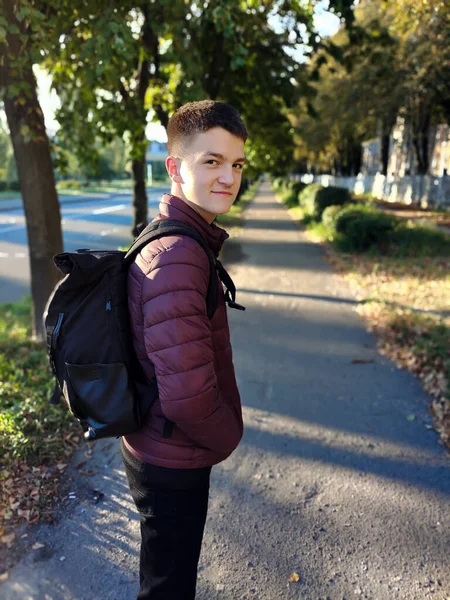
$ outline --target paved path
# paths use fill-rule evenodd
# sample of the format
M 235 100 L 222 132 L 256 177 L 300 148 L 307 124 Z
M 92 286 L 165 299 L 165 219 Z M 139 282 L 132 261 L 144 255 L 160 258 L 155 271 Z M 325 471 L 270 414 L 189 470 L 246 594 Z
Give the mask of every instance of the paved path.
M 240 290 L 238 301 L 248 306 L 245 313 L 230 311 L 236 368 L 245 407 L 246 434 L 236 454 L 214 470 L 209 512 L 199 574 L 198 600 L 291 600 L 348 600 L 359 597 L 374 600 L 444 600 L 450 596 L 450 459 L 438 444 L 436 434 L 428 429 L 427 397 L 415 380 L 376 352 L 375 341 L 353 309 L 356 301 L 325 261 L 320 247 L 309 242 L 265 185 L 248 210 L 245 228 L 230 245 L 225 260 Z M 71 488 L 77 499 L 64 501 L 65 513 L 59 525 L 38 527 L 26 540 L 29 545 L 39 542 L 44 547 L 29 551 L 0 590 L 3 600 L 35 599 L 126 600 L 136 598 L 138 523 L 128 496 L 115 441 L 97 445 L 87 465 L 96 473 L 90 478 L 77 473 Z M 103 489 L 104 499 L 94 505 L 92 489 Z M 289 583 L 291 573 L 297 573 L 300 581 Z M 355 365 L 354 358 L 374 361 Z M 86 459 L 81 451 L 74 464 Z

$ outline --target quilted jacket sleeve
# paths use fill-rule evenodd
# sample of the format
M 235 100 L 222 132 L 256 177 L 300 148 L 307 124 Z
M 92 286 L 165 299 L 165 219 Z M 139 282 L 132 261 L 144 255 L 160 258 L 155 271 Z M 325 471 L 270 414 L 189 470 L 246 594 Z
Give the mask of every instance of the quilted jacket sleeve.
M 144 323 L 144 338 L 146 351 L 155 368 L 161 406 L 164 415 L 178 426 L 184 433 L 198 444 L 220 453 L 231 453 L 238 444 L 241 436 L 241 430 L 235 409 L 222 398 L 217 383 L 210 321 L 207 316 L 206 297 L 209 274 L 209 263 L 203 249 L 190 239 L 180 238 L 176 244 L 162 249 L 153 259 L 143 283 L 142 295 Z

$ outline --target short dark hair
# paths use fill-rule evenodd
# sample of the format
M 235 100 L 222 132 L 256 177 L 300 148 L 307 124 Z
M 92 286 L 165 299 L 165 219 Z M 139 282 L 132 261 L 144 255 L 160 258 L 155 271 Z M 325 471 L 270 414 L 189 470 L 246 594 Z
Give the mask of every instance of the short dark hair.
M 230 105 L 224 102 L 209 100 L 203 100 L 201 101 L 189 102 L 180 107 L 172 116 L 169 121 L 167 129 L 168 141 L 168 151 L 170 155 L 179 155 L 183 145 L 188 142 L 196 135 L 207 131 L 216 127 L 221 127 L 245 142 L 248 138 L 248 134 L 244 123 L 237 109 Z

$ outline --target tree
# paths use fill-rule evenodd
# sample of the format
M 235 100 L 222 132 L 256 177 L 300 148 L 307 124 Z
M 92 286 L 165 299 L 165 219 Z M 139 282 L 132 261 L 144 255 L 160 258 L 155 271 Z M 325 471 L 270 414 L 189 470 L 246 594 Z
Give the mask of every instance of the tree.
M 245 116 L 254 139 L 253 149 L 260 147 L 265 159 L 267 155 L 261 125 L 284 122 L 279 130 L 293 137 L 284 107 L 293 102 L 298 93 L 295 81 L 301 67 L 286 50 L 303 40 L 307 30 L 312 46 L 317 46 L 313 24 L 313 5 L 291 0 L 267 0 L 263 3 L 237 0 L 216 0 L 199 4 L 188 4 L 180 0 L 149 3 L 142 0 L 87 3 L 74 0 L 74 20 L 67 26 L 62 42 L 50 50 L 47 65 L 54 75 L 54 84 L 62 99 L 62 107 L 58 115 L 61 126 L 61 136 L 75 142 L 81 156 L 91 158 L 96 135 L 108 141 L 116 135 L 129 137 L 132 149 L 134 188 L 134 227 L 147 218 L 147 200 L 145 190 L 145 128 L 149 112 L 166 127 L 171 112 L 186 101 L 207 98 L 226 100 L 235 104 Z M 330 3 L 350 20 L 351 0 L 338 0 Z M 269 23 L 275 14 L 283 24 L 282 32 L 276 34 Z M 276 140 L 276 131 L 273 127 L 271 138 Z M 273 119 L 267 117 L 272 111 Z M 259 135 L 261 143 L 255 141 Z
M 45 333 L 43 329 L 42 317 L 47 300 L 59 277 L 53 262 L 53 255 L 63 250 L 60 211 L 56 190 L 49 142 L 45 128 L 43 114 L 37 97 L 36 82 L 32 68 L 33 64 L 38 60 L 34 41 L 37 34 L 32 26 L 33 22 L 38 30 L 44 16 L 25 0 L 0 0 L 0 96 L 3 101 L 12 142 L 24 205 L 27 227 L 31 276 L 31 288 L 33 303 L 33 335 L 44 341 Z
M 304 136 L 297 153 L 299 157 L 329 169 L 342 166 L 342 154 L 348 146 L 344 138 L 352 131 L 362 140 L 379 135 L 381 143 L 380 172 L 387 175 L 390 137 L 398 116 L 402 116 L 411 132 L 416 162 L 416 169 L 419 174 L 427 174 L 429 166 L 429 133 L 431 125 L 450 119 L 450 80 L 448 76 L 450 69 L 450 6 L 441 0 L 400 0 L 394 3 L 383 0 L 361 0 L 355 12 L 355 22 L 351 30 L 340 32 L 329 41 L 339 49 L 339 57 L 331 60 L 322 53 L 310 62 L 310 72 L 318 79 L 311 92 L 310 110 L 304 101 L 296 115 L 299 134 Z M 339 169 L 348 173 L 348 168 Z M 333 111 L 339 105 L 339 112 Z
M 392 30 L 399 40 L 399 48 L 398 59 L 407 73 L 406 88 L 406 100 L 404 108 L 405 117 L 411 126 L 418 174 L 427 174 L 429 167 L 429 141 L 428 136 L 430 125 L 443 120 L 450 124 L 450 79 L 448 75 L 450 71 L 450 5 L 443 0 L 400 0 L 388 8 L 387 18 L 390 18 Z
M 116 137 L 126 138 L 130 147 L 133 179 L 134 233 L 138 224 L 147 220 L 147 198 L 145 184 L 145 154 L 147 143 L 145 132 L 149 107 L 149 94 L 152 87 L 157 88 L 164 76 L 161 69 L 161 46 L 166 39 L 170 23 L 176 18 L 179 2 L 167 2 L 149 3 L 144 0 L 118 2 L 98 0 L 94 3 L 72 2 L 73 12 L 71 20 L 64 19 L 60 26 L 65 33 L 52 48 L 48 48 L 46 65 L 52 71 L 54 84 L 62 100 L 62 105 L 56 117 L 62 126 L 58 136 L 76 150 L 80 159 L 85 162 L 95 160 L 97 156 L 95 145 L 96 138 L 108 143 Z M 162 123 L 167 126 L 168 113 L 159 99 L 153 97 L 152 106 Z

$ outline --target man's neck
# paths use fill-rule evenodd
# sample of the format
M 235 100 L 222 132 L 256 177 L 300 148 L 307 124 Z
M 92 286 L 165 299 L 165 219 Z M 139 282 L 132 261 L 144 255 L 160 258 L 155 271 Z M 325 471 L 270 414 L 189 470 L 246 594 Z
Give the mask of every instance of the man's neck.
M 174 197 L 175 196 L 184 202 L 189 206 L 203 218 L 208 224 L 212 224 L 215 219 L 217 215 L 206 210 L 201 207 L 190 201 L 178 190 L 173 190 L 172 188 L 171 193 Z

